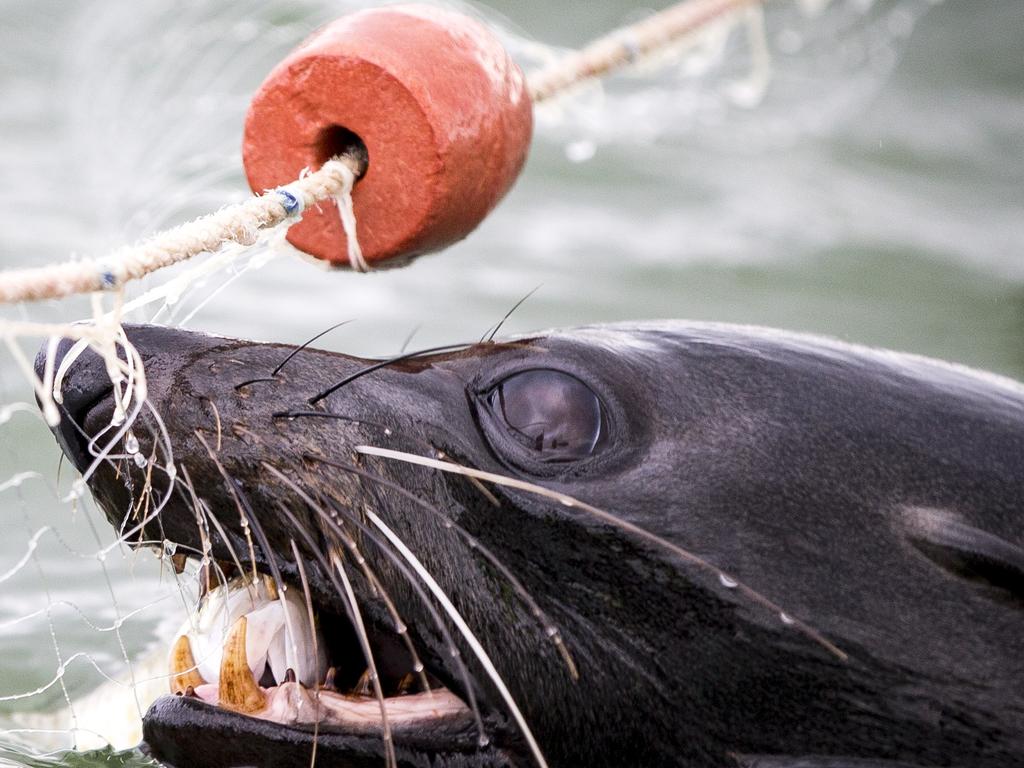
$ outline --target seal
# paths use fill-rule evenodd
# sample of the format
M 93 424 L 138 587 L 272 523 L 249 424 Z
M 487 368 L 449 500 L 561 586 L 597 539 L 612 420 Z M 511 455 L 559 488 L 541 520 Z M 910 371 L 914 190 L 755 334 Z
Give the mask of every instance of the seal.
M 201 609 L 173 643 L 170 694 L 153 705 L 143 722 L 147 750 L 174 766 L 308 766 L 315 743 L 318 766 L 673 766 L 769 768 L 1003 767 L 1024 763 L 1024 387 L 1010 380 L 927 359 L 757 328 L 667 322 L 584 328 L 415 353 L 382 362 L 141 325 L 126 336 L 145 364 L 149 398 L 130 429 L 112 427 L 112 388 L 99 357 L 84 355 L 67 372 L 58 440 L 116 529 L 137 546 L 175 546 L 176 557 L 200 561 Z

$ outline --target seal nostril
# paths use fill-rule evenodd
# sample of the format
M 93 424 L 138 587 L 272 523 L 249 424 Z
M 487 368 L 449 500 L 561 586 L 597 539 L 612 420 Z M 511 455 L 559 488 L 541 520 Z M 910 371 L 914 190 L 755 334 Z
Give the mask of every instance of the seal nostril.
M 103 359 L 91 350 L 85 349 L 74 359 L 60 382 L 60 402 L 58 406 L 61 420 L 52 430 L 61 449 L 79 470 L 83 470 L 92 462 L 88 450 L 89 436 L 83 427 L 86 416 L 97 404 L 110 395 L 113 389 Z M 57 346 L 50 363 L 54 371 L 58 370 L 75 344 L 75 340 L 63 339 Z M 34 361 L 35 372 L 42 380 L 45 376 L 51 347 L 47 342 L 41 348 Z

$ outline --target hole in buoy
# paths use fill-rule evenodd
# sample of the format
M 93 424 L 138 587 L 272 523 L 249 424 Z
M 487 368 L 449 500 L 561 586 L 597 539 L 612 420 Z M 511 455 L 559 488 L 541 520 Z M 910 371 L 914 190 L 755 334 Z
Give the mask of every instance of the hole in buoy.
M 356 177 L 360 178 L 365 175 L 369 162 L 369 158 L 367 148 L 359 136 L 342 126 L 335 126 L 326 127 L 320 131 L 314 146 L 318 167 L 333 157 L 345 154 L 359 161 L 360 171 Z

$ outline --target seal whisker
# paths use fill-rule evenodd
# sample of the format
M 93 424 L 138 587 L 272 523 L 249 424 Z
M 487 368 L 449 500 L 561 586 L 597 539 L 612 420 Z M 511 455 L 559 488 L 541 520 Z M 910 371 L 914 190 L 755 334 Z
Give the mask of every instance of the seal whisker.
M 363 419 L 347 415 L 324 411 L 298 410 L 274 412 L 271 418 L 278 419 L 313 418 L 324 418 L 356 424 L 362 426 L 370 426 L 381 430 L 387 436 L 391 436 L 396 428 L 382 423 Z
M 322 463 L 357 475 L 365 479 L 394 491 L 442 520 L 444 526 L 460 535 L 470 548 L 480 553 L 507 581 L 543 629 L 560 654 L 574 681 L 579 679 L 578 668 L 558 629 L 514 573 L 484 544 L 435 506 L 417 496 L 398 484 L 383 477 L 343 462 L 338 462 L 308 454 L 304 458 Z
M 493 662 L 460 613 L 426 567 L 395 533 L 371 509 L 366 508 L 366 513 L 371 522 L 382 532 L 395 547 L 401 555 L 418 574 L 455 624 L 466 641 L 473 650 L 475 655 L 501 696 L 518 726 L 539 768 L 547 768 L 547 762 L 532 732 L 515 700 Z
M 315 627 L 316 623 L 315 611 L 313 605 L 311 591 L 303 560 L 293 537 L 289 541 L 294 560 L 300 579 L 310 628 Z M 319 739 L 321 681 L 318 679 L 314 691 L 314 715 L 312 752 L 310 758 L 310 767 L 315 768 L 317 756 L 317 747 Z M 318 632 L 312 632 L 313 654 L 314 658 L 319 658 Z
M 842 661 L 847 661 L 848 655 L 811 626 L 787 612 L 780 606 L 762 594 L 695 554 L 666 540 L 643 528 L 573 497 L 524 480 L 459 465 L 449 460 L 441 461 L 427 457 L 390 449 L 361 445 L 353 448 L 358 453 L 414 464 L 456 474 L 475 477 L 481 480 L 529 492 L 556 501 L 564 506 L 581 510 L 613 526 L 666 550 L 687 562 L 713 573 L 721 580 L 725 580 L 747 598 L 774 612 L 784 624 L 792 626 Z
M 290 510 L 282 503 L 278 501 L 278 507 L 295 527 L 323 569 L 325 574 L 341 597 L 350 620 L 357 633 L 363 655 L 371 671 L 375 693 L 380 707 L 383 736 L 388 766 L 397 766 L 386 707 L 370 644 L 356 599 L 346 573 L 335 553 L 331 552 L 331 563 L 319 552 L 311 535 L 303 528 Z M 308 581 L 303 588 L 308 591 Z M 298 558 L 295 562 L 300 563 L 302 558 Z M 316 689 L 319 696 L 319 682 Z M 340 583 L 338 577 L 342 579 Z
M 411 658 L 413 669 L 419 679 L 420 684 L 424 692 L 431 692 L 431 687 L 427 678 L 424 665 L 407 630 L 407 624 L 402 618 L 392 598 L 365 558 L 360 552 L 352 536 L 345 535 L 341 539 L 356 561 L 370 585 L 381 599 L 393 622 L 395 631 L 401 638 Z
M 216 566 L 216 561 L 212 556 L 212 543 L 209 531 L 209 521 L 196 491 L 187 467 L 183 465 L 182 470 L 182 482 L 188 493 L 186 504 L 191 508 L 196 524 L 196 528 L 200 539 L 202 555 L 202 562 L 206 564 L 212 561 Z M 205 572 L 200 574 L 200 596 L 209 592 L 211 588 L 209 580 L 209 571 L 207 568 Z
M 374 655 L 357 600 L 346 571 L 337 550 L 332 550 L 329 555 L 330 559 L 344 586 L 346 598 L 349 602 L 354 620 L 354 624 L 370 673 L 370 681 L 379 704 L 382 723 L 382 738 L 384 743 L 386 763 L 389 768 L 397 768 L 397 763 L 393 739 L 382 687 Z
M 244 573 L 245 569 L 238 554 L 217 517 L 213 515 L 206 502 L 194 495 L 197 504 L 197 508 L 207 523 L 212 524 L 224 545 L 238 574 Z M 222 570 L 218 566 L 217 571 L 222 578 L 221 585 L 226 584 L 228 580 Z M 216 563 L 216 559 L 210 558 L 211 562 Z M 212 554 L 212 545 L 209 553 Z M 191 486 L 191 478 L 188 482 Z
M 342 511 L 348 521 L 361 531 L 395 567 L 414 591 L 440 633 L 450 656 L 456 665 L 458 674 L 463 683 L 467 700 L 466 702 L 474 717 L 481 741 L 487 740 L 482 719 L 468 670 L 446 624 L 412 570 L 374 530 L 358 519 L 354 513 Z M 341 538 L 345 535 L 337 522 L 305 492 L 299 486 L 273 466 L 263 462 L 262 466 L 294 491 L 310 509 L 314 511 L 333 533 Z M 278 507 L 292 525 L 297 528 L 316 559 L 325 570 L 330 578 L 331 571 L 322 555 L 317 551 L 315 542 L 287 507 L 278 501 Z
M 211 407 L 214 415 L 216 430 L 216 450 L 219 451 L 222 449 L 222 422 L 219 410 L 216 405 L 215 401 L 210 398 L 203 398 Z

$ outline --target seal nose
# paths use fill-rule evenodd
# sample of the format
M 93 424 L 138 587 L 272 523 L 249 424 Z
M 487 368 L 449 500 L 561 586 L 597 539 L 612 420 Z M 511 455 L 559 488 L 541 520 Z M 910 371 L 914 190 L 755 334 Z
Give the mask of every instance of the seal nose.
M 84 349 L 76 356 L 59 382 L 61 401 L 58 405 L 61 418 L 60 423 L 52 430 L 61 449 L 81 472 L 93 462 L 88 447 L 92 436 L 85 430 L 85 420 L 91 409 L 109 396 L 113 388 L 103 357 L 90 349 Z M 152 358 L 178 348 L 181 343 L 181 331 L 156 326 L 124 326 L 128 340 L 140 354 L 144 365 Z M 62 339 L 56 348 L 53 361 L 54 371 L 58 370 L 75 343 L 72 339 Z M 42 380 L 47 363 L 48 344 L 44 344 L 35 358 L 34 367 L 36 373 Z M 124 351 L 118 349 L 121 360 L 125 359 Z
M 81 472 L 92 462 L 87 450 L 89 438 L 83 427 L 84 419 L 91 408 L 111 392 L 112 386 L 102 357 L 91 350 L 87 349 L 81 352 L 64 375 L 60 384 L 61 402 L 57 404 L 61 420 L 52 430 L 61 449 Z M 57 346 L 52 363 L 54 371 L 58 370 L 75 343 L 73 339 L 62 339 Z M 34 363 L 35 374 L 42 379 L 47 365 L 48 344 L 44 344 L 36 356 Z

